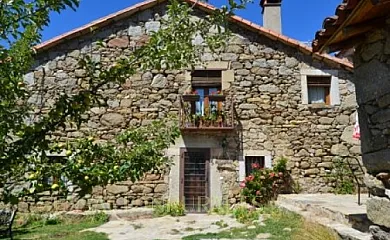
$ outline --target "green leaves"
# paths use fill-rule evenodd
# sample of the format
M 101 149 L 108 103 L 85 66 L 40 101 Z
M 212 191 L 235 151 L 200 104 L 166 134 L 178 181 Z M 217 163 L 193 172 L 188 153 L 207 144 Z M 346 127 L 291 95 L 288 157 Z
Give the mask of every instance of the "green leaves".
M 50 23 L 49 15 L 52 11 L 59 12 L 68 7 L 74 9 L 78 8 L 79 0 L 14 0 L 0 2 L 0 162 L 0 188 L 5 187 L 4 198 L 10 200 L 27 195 L 33 196 L 45 190 L 67 193 L 70 185 L 76 184 L 81 190 L 80 194 L 89 190 L 94 186 L 130 179 L 134 181 L 142 177 L 145 172 L 163 170 L 170 160 L 164 155 L 164 150 L 170 146 L 180 134 L 177 126 L 171 124 L 177 120 L 166 119 L 141 128 L 126 130 L 112 142 L 98 143 L 92 138 L 81 139 L 63 144 L 57 144 L 52 134 L 70 125 L 79 127 L 87 119 L 86 115 L 92 106 L 99 106 L 104 99 L 98 91 L 111 84 L 120 84 L 136 73 L 152 69 L 182 69 L 201 64 L 199 58 L 205 47 L 209 51 L 221 51 L 229 34 L 227 17 L 233 15 L 236 10 L 244 7 L 249 0 L 229 1 L 229 6 L 225 6 L 206 16 L 192 6 L 177 0 L 171 0 L 167 10 L 167 16 L 162 17 L 160 30 L 150 35 L 144 45 L 136 47 L 130 56 L 122 57 L 114 63 L 95 62 L 87 55 L 79 61 L 79 66 L 86 72 L 76 92 L 61 94 L 44 113 L 29 103 L 42 101 L 40 92 L 34 92 L 25 84 L 25 80 L 37 79 L 30 75 L 25 76 L 32 68 L 35 55 L 33 48 L 41 39 L 41 29 Z M 107 43 L 104 39 L 96 43 L 97 47 L 106 48 Z M 65 157 L 48 156 L 51 151 Z M 39 117 L 31 119 L 33 113 L 39 113 Z

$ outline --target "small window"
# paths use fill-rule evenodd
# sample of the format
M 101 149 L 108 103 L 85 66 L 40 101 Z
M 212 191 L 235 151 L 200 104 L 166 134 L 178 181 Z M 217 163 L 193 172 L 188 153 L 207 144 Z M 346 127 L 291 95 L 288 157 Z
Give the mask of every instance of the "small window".
M 245 170 L 246 176 L 248 176 L 252 173 L 253 169 L 253 164 L 258 164 L 259 168 L 264 168 L 265 166 L 265 157 L 263 156 L 246 156 L 245 159 Z
M 311 104 L 321 104 L 330 105 L 331 103 L 330 91 L 331 83 L 331 77 L 323 76 L 307 76 L 308 98 L 308 103 Z

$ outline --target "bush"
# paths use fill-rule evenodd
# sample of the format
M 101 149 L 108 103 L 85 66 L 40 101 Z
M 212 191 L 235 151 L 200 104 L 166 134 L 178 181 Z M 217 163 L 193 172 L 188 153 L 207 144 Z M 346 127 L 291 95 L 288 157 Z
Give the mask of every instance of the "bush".
M 166 203 L 168 204 L 160 205 L 156 205 L 154 208 L 154 215 L 159 216 L 164 216 L 168 215 L 173 216 L 184 216 L 185 214 L 185 208 L 184 204 L 180 203 Z
M 252 223 L 254 220 L 258 220 L 260 215 L 260 212 L 256 210 L 258 209 L 253 208 L 249 209 L 245 206 L 239 206 L 233 210 L 233 215 L 237 220 L 238 222 L 246 224 L 248 223 Z
M 287 179 L 289 179 L 289 174 L 288 174 L 286 165 L 287 161 L 285 158 L 280 158 L 276 165 L 271 169 L 267 169 L 259 168 L 259 164 L 252 164 L 253 172 L 240 183 L 240 187 L 242 188 L 242 196 L 244 201 L 255 206 L 260 206 L 268 204 L 272 200 L 276 197 L 279 191 L 285 184 Z

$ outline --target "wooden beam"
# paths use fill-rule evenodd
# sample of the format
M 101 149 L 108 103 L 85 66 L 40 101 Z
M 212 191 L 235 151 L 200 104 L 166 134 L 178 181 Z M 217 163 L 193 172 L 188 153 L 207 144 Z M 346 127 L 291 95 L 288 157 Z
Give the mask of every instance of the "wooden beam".
M 354 37 L 346 39 L 340 42 L 335 43 L 328 46 L 327 47 L 327 52 L 335 52 L 344 49 L 348 49 L 353 48 L 363 42 L 365 38 L 364 33 L 363 34 L 354 36 Z
M 346 26 L 342 29 L 342 34 L 344 39 L 347 38 L 354 37 L 352 36 L 360 35 L 372 30 L 372 29 L 384 26 L 386 21 L 385 22 L 385 18 L 376 18 L 378 19 L 373 19 L 366 22 L 356 24 L 352 25 Z

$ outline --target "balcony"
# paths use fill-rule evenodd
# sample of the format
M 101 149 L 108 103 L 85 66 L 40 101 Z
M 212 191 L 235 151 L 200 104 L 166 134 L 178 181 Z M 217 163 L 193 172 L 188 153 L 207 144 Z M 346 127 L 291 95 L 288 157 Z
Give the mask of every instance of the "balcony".
M 221 132 L 234 130 L 234 126 L 233 97 L 224 95 L 212 95 L 202 98 L 198 95 L 191 94 L 187 95 L 182 95 L 181 100 L 179 116 L 180 126 L 181 131 L 193 131 L 197 132 L 202 131 L 202 132 L 211 131 Z

